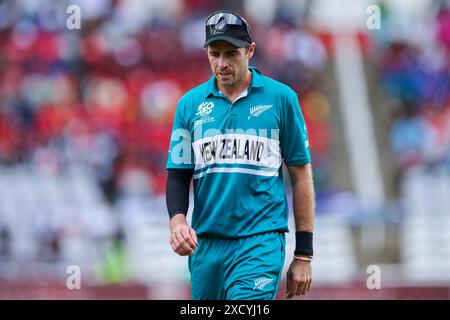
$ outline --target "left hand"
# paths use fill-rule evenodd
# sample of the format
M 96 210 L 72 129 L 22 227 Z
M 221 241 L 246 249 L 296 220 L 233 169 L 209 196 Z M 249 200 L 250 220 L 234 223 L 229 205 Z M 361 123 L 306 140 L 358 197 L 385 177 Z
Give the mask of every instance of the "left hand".
M 293 260 L 291 263 L 287 273 L 287 288 L 286 286 L 287 299 L 291 298 L 295 295 L 304 295 L 310 290 L 312 282 L 312 272 L 311 263 L 299 260 Z

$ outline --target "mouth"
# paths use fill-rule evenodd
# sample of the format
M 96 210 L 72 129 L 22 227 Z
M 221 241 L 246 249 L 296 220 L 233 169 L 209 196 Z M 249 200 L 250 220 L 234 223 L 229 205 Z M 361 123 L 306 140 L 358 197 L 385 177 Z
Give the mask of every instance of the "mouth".
M 226 77 L 224 78 L 229 77 L 231 76 L 231 73 L 227 72 L 222 72 L 217 74 L 219 75 L 219 76 L 223 78 Z

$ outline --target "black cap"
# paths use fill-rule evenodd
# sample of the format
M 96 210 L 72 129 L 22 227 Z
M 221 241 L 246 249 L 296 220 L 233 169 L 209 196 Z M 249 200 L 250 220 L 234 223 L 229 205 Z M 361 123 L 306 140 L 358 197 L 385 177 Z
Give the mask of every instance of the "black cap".
M 207 18 L 205 23 L 206 37 L 204 47 L 206 47 L 212 42 L 220 40 L 226 41 L 239 48 L 240 48 L 252 43 L 252 39 L 249 27 L 245 19 L 234 13 L 229 11 L 219 11 L 212 14 Z

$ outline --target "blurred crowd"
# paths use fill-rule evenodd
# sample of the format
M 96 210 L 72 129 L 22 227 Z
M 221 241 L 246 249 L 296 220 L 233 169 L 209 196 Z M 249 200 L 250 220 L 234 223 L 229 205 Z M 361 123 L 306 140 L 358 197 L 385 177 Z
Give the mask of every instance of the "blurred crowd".
M 173 116 L 178 98 L 187 90 L 207 80 L 211 74 L 203 46 L 205 17 L 221 5 L 221 1 L 182 0 L 162 1 L 69 1 L 81 8 L 81 30 L 67 30 L 66 25 L 68 1 L 30 1 L 1 2 L 0 10 L 0 163 L 7 164 L 28 163 L 50 174 L 57 174 L 70 167 L 77 166 L 93 168 L 100 185 L 111 203 L 128 194 L 155 195 L 164 193 L 166 173 L 164 169 Z M 297 12 L 282 4 L 273 7 L 264 21 L 247 14 L 256 1 L 235 1 L 231 8 L 248 17 L 257 45 L 256 54 L 251 63 L 268 75 L 288 84 L 298 92 L 310 130 L 312 151 L 318 179 L 326 173 L 330 135 L 327 122 L 328 104 L 319 88 L 322 71 L 327 58 L 325 47 Z
M 66 172 L 88 172 L 101 189 L 108 204 L 106 212 L 130 212 L 140 205 L 142 212 L 164 215 L 165 168 L 174 112 L 179 98 L 188 90 L 207 80 L 211 73 L 203 44 L 205 18 L 218 8 L 226 8 L 242 14 L 250 24 L 257 47 L 251 63 L 266 75 L 289 85 L 298 93 L 309 134 L 318 204 L 324 194 L 333 189 L 331 178 L 331 147 L 335 136 L 330 125 L 330 99 L 337 101 L 337 97 L 324 94 L 324 76 L 329 83 L 334 81 L 334 74 L 325 74 L 332 58 L 327 41 L 331 38 L 320 33 L 308 23 L 310 0 L 280 1 L 239 0 L 235 1 L 215 0 L 18 0 L 0 2 L 0 169 L 21 166 L 38 173 L 34 180 L 22 172 L 24 184 L 40 180 L 40 175 L 64 179 Z M 424 12 L 424 19 L 404 19 L 401 11 L 390 10 L 389 1 L 378 1 L 383 11 L 383 30 L 375 32 L 376 48 L 382 85 L 396 106 L 390 136 L 396 166 L 401 174 L 422 166 L 450 167 L 450 1 L 434 1 L 431 12 Z M 95 210 L 86 206 L 83 210 L 73 207 L 74 216 L 52 229 L 50 218 L 40 235 L 29 240 L 39 244 L 35 254 L 41 261 L 57 261 L 67 250 L 67 238 L 98 240 L 109 232 L 108 242 L 100 245 L 104 260 L 104 273 L 111 282 L 124 280 L 129 274 L 124 243 L 127 237 L 126 226 L 112 227 L 99 236 L 84 226 L 101 227 L 110 216 L 96 223 Z M 0 261 L 10 261 L 15 245 L 28 230 L 18 233 L 26 224 L 8 222 L 0 189 Z M 71 30 L 66 26 L 69 4 L 80 7 L 81 28 Z M 95 222 L 88 222 L 74 235 L 63 230 L 78 229 L 82 210 Z M 19 203 L 17 212 L 35 208 Z M 84 254 L 90 246 L 82 244 L 77 251 Z M 149 210 L 141 203 L 156 200 Z M 10 183 L 0 175 L 0 187 Z M 44 218 L 47 209 L 44 204 L 39 210 Z M 329 211 L 337 210 L 335 202 Z M 82 193 L 88 198 L 91 190 Z M 352 200 L 341 198 L 348 205 Z
M 15 190 L 0 190 L 0 261 L 33 261 L 54 263 L 60 261 L 96 261 L 95 273 L 100 274 L 103 282 L 126 282 L 129 261 L 123 257 L 132 250 L 123 245 L 127 237 L 121 226 L 128 218 L 122 218 L 136 211 L 165 216 L 164 195 L 166 179 L 165 166 L 174 113 L 179 99 L 183 93 L 209 79 L 211 72 L 204 47 L 204 20 L 212 12 L 223 6 L 240 13 L 249 21 L 258 48 L 251 63 L 265 74 L 289 85 L 298 93 L 310 135 L 310 142 L 318 191 L 327 186 L 331 137 L 328 121 L 329 104 L 321 90 L 321 79 L 328 55 L 322 40 L 310 28 L 303 17 L 305 8 L 271 1 L 272 7 L 263 6 L 257 1 L 181 0 L 107 0 L 89 1 L 18 0 L 0 2 L 0 168 L 23 167 L 21 175 L 28 178 L 24 184 L 37 183 L 42 175 L 71 188 L 71 182 L 63 183 L 67 172 L 85 172 L 98 184 L 110 209 L 99 226 L 95 216 L 96 208 L 91 206 L 77 207 L 78 198 L 55 207 L 42 197 L 26 206 L 15 204 L 17 211 L 7 208 L 1 200 L 13 194 Z M 81 29 L 67 29 L 66 21 L 71 13 L 65 10 L 72 4 L 80 6 Z M 111 228 L 109 237 L 102 229 L 107 218 L 119 229 Z M 44 219 L 39 227 L 32 222 L 36 213 Z M 38 194 L 39 185 L 23 189 Z M 1 271 L 5 276 L 17 268 Z M 65 190 L 55 192 L 64 198 Z M 84 190 L 84 197 L 89 197 L 89 190 Z M 5 179 L 1 185 L 8 187 Z M 68 207 L 72 213 L 65 215 Z
M 395 158 L 397 168 L 401 174 L 418 167 L 444 167 L 450 170 L 450 1 L 436 1 L 433 12 L 422 21 L 399 26 L 398 30 L 404 30 L 396 34 L 391 33 L 385 44 L 385 50 L 380 62 L 383 83 L 389 94 L 397 106 L 390 134 L 391 145 Z M 398 14 L 386 11 L 387 21 L 391 27 L 403 20 Z

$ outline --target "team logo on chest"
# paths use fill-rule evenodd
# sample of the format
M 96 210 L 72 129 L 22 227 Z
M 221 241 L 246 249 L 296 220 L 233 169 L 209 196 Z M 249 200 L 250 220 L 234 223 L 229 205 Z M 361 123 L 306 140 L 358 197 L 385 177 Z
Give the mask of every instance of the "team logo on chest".
M 270 109 L 274 105 L 258 105 L 250 108 L 250 114 L 248 117 L 249 120 L 253 115 L 253 117 L 257 117 L 261 115 L 264 112 Z

